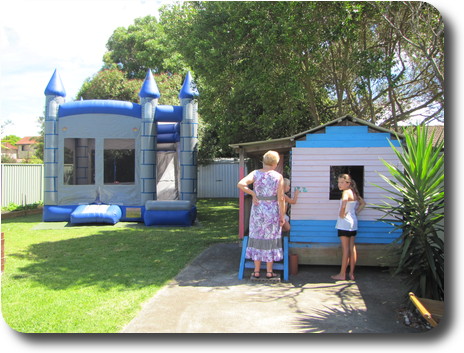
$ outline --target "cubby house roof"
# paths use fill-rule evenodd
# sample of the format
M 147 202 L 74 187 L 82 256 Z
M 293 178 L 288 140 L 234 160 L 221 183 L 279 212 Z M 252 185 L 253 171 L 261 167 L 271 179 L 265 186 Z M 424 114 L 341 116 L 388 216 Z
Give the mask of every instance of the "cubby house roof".
M 233 144 L 229 145 L 237 151 L 241 149 L 245 152 L 245 155 L 250 156 L 254 154 L 261 155 L 269 150 L 274 150 L 280 153 L 285 153 L 290 151 L 295 145 L 298 140 L 304 139 L 307 134 L 320 133 L 324 133 L 327 126 L 340 126 L 361 125 L 368 126 L 369 132 L 375 132 L 390 133 L 392 139 L 396 139 L 395 132 L 360 119 L 347 115 L 331 121 L 327 123 L 291 136 L 287 137 L 262 141 L 247 142 L 243 143 Z M 402 138 L 402 134 L 398 134 L 398 137 Z

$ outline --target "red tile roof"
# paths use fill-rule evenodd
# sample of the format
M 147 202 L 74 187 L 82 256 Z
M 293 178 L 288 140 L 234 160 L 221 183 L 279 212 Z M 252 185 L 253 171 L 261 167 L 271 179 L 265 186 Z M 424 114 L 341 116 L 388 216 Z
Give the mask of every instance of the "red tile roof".
M 7 142 L 2 142 L 2 148 L 5 148 L 11 150 L 16 150 L 19 149 L 15 146 L 14 146 Z
M 26 136 L 17 142 L 16 145 L 32 145 L 37 143 L 38 136 Z

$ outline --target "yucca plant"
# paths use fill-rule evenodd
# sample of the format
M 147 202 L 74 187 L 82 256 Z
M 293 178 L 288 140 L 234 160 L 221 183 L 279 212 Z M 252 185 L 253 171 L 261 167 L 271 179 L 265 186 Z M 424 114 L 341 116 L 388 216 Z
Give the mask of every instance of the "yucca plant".
M 402 228 L 402 234 L 397 240 L 399 255 L 399 261 L 395 274 L 403 273 L 407 275 L 407 280 L 410 290 L 419 296 L 439 300 L 444 300 L 444 140 L 441 135 L 434 144 L 434 132 L 429 137 L 427 128 L 423 126 L 412 127 L 404 130 L 404 143 L 402 151 L 389 143 L 401 163 L 401 167 L 383 161 L 392 176 L 379 175 L 394 189 L 390 190 L 377 186 L 389 192 L 388 200 L 381 205 L 374 205 L 374 208 L 386 213 L 380 220 L 394 225 L 395 229 Z

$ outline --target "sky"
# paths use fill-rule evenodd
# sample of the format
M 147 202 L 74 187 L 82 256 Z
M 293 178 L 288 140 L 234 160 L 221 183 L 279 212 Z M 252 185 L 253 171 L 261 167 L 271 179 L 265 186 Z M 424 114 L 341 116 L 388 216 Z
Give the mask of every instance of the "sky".
M 173 1 L 161 0 L 18 0 L 10 1 L 1 1 L 0 8 L 0 114 L 2 124 L 9 119 L 12 123 L 3 130 L 3 136 L 14 134 L 20 137 L 39 135 L 40 129 L 37 121 L 39 117 L 43 116 L 45 100 L 44 91 L 55 69 L 60 73 L 66 93 L 66 101 L 70 101 L 76 96 L 84 81 L 98 72 L 103 63 L 102 59 L 106 49 L 106 43 L 116 28 L 132 25 L 136 18 L 151 15 L 157 16 L 159 7 Z
M 102 59 L 106 49 L 106 43 L 116 28 L 127 27 L 133 23 L 136 18 L 151 15 L 157 16 L 159 7 L 174 1 L 164 0 L 7 0 L 0 3 L 0 122 L 12 121 L 3 130 L 2 136 L 15 135 L 21 137 L 38 135 L 40 131 L 38 118 L 43 116 L 45 97 L 43 93 L 55 69 L 60 73 L 67 95 L 66 101 L 73 100 L 85 80 L 97 73 L 102 66 Z M 429 2 L 448 15 L 452 15 L 453 0 L 434 0 Z

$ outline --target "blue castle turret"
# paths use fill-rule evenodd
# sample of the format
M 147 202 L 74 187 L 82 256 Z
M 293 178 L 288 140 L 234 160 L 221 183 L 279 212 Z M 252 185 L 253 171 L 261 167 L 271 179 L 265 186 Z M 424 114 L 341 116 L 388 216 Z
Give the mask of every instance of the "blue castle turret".
M 153 152 L 157 143 L 157 125 L 155 121 L 155 112 L 160 94 L 151 70 L 148 70 L 146 77 L 139 94 L 140 99 L 140 103 L 142 107 L 142 121 L 140 135 L 140 141 L 141 145 L 140 152 L 140 175 L 141 197 L 143 204 L 147 201 L 156 199 L 156 153 Z
M 57 189 L 58 167 L 58 109 L 60 104 L 64 103 L 66 94 L 61 78 L 57 70 L 55 70 L 44 92 L 46 97 L 45 112 L 45 125 L 44 148 L 44 204 L 53 205 L 57 204 Z
M 179 94 L 180 103 L 183 109 L 183 113 L 181 125 L 180 154 L 180 165 L 181 169 L 180 174 L 181 183 L 180 188 L 180 200 L 189 200 L 194 203 L 196 202 L 197 188 L 197 157 L 198 129 L 197 98 L 199 94 L 190 72 L 188 72 L 185 79 Z

